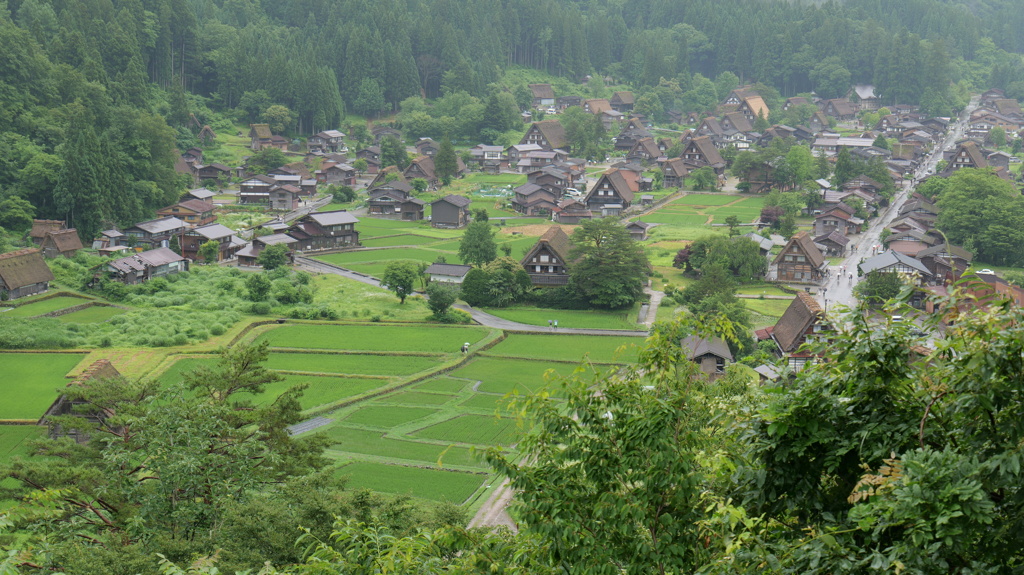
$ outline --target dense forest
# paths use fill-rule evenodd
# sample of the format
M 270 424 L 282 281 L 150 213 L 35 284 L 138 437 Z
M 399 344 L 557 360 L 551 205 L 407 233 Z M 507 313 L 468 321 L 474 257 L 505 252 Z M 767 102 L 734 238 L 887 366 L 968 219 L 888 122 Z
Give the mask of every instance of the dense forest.
M 272 104 L 289 108 L 287 131 L 295 137 L 341 126 L 346 113 L 373 114 L 396 109 L 404 99 L 463 93 L 484 101 L 494 93 L 526 88 L 505 73 L 511 66 L 533 68 L 576 83 L 589 74 L 604 75 L 641 93 L 657 92 L 666 109 L 706 106 L 710 98 L 692 98 L 723 74 L 773 87 L 783 96 L 813 90 L 824 96 L 839 96 L 852 83 L 874 83 L 887 103 L 921 104 L 931 112 L 949 112 L 967 89 L 1003 87 L 1011 97 L 1024 98 L 1024 12 L 1012 0 L 983 0 L 975 2 L 853 0 L 812 5 L 778 0 L 691 1 L 657 0 L 501 0 L 287 0 L 261 3 L 250 0 L 6 0 L 0 8 L 0 136 L 8 153 L 0 162 L 0 189 L 29 200 L 38 216 L 68 218 L 88 236 L 101 227 L 131 221 L 173 198 L 183 184 L 173 173 L 174 148 L 194 113 L 200 123 L 233 130 L 233 121 L 254 121 Z

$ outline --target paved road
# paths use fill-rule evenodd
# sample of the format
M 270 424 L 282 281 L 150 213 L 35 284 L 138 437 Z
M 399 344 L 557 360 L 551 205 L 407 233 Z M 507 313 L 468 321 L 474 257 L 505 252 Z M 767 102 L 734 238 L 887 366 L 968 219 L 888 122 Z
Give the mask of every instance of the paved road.
M 381 287 L 380 281 L 374 277 L 358 273 L 351 270 L 305 257 L 297 256 L 295 260 L 296 265 L 303 269 L 320 273 L 330 273 L 338 275 L 377 287 Z
M 903 188 L 899 190 L 887 210 L 878 216 L 865 232 L 852 239 L 855 249 L 838 265 L 830 267 L 831 275 L 818 292 L 816 299 L 827 307 L 839 304 L 852 307 L 857 303 L 852 289 L 857 283 L 856 270 L 861 260 L 872 257 L 872 245 L 881 245 L 881 232 L 887 228 L 898 215 L 901 208 L 913 192 L 915 182 L 934 171 L 945 150 L 952 149 L 963 134 L 971 114 L 978 105 L 977 98 L 971 100 L 954 125 L 948 130 L 946 138 L 936 147 L 928 158 L 916 171 L 911 181 L 905 182 Z M 846 276 L 841 278 L 840 266 L 845 266 Z M 851 271 L 855 277 L 851 280 L 848 275 Z
M 608 335 L 645 337 L 649 335 L 648 330 L 625 330 L 603 329 L 571 328 L 562 327 L 554 328 L 525 324 L 504 319 L 463 304 L 457 304 L 452 307 L 470 313 L 473 319 L 482 325 L 513 332 L 546 332 L 562 334 L 593 335 Z M 552 310 L 552 315 L 557 317 L 557 310 Z

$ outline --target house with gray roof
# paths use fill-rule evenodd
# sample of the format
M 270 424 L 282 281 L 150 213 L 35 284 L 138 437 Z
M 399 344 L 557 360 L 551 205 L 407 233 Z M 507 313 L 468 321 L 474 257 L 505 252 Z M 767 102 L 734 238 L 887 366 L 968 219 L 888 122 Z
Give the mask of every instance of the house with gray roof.
M 865 275 L 874 271 L 882 273 L 905 273 L 917 277 L 919 286 L 932 278 L 933 274 L 922 262 L 915 258 L 892 250 L 888 250 L 880 254 L 867 259 L 859 265 L 860 274 Z
M 178 273 L 189 269 L 189 261 L 168 248 L 161 247 L 127 256 L 107 263 L 106 269 L 111 279 L 130 285 L 140 283 L 154 278 Z
M 471 200 L 464 196 L 454 195 L 450 194 L 442 198 L 431 203 L 431 226 L 437 228 L 456 229 L 464 227 L 468 224 L 470 219 L 469 208 Z

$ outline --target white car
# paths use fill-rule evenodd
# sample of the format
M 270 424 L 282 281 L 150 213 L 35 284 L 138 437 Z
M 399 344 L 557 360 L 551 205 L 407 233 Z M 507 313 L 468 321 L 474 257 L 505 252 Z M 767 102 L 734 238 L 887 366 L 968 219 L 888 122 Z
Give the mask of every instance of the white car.
M 565 196 L 566 195 L 574 197 L 578 197 L 582 196 L 582 192 L 579 190 L 575 188 L 566 188 L 565 192 Z

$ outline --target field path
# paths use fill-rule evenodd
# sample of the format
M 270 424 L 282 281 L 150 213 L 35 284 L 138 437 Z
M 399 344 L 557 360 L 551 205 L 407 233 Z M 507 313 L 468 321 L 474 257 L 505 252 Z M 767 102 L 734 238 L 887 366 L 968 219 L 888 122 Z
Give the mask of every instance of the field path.
M 470 313 L 473 319 L 482 325 L 513 332 L 550 333 L 592 335 L 608 335 L 645 337 L 649 335 L 648 330 L 627 330 L 605 329 L 575 328 L 547 328 L 540 326 L 521 323 L 503 319 L 463 304 L 456 304 L 451 307 Z
M 514 493 L 509 484 L 508 479 L 504 479 L 470 521 L 468 527 L 494 527 L 503 526 L 509 528 L 514 534 L 518 531 L 517 526 L 507 512 L 506 508 L 510 503 Z
M 301 268 L 312 271 L 322 273 L 331 273 L 345 277 L 376 287 L 381 287 L 380 282 L 377 278 L 365 274 L 361 274 L 345 268 L 324 262 L 314 260 L 300 256 L 295 258 L 295 263 Z

